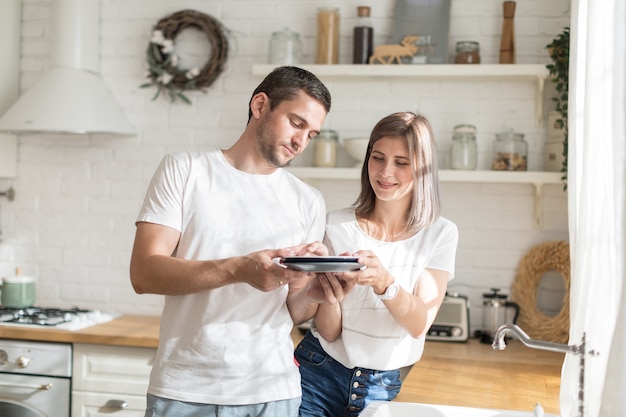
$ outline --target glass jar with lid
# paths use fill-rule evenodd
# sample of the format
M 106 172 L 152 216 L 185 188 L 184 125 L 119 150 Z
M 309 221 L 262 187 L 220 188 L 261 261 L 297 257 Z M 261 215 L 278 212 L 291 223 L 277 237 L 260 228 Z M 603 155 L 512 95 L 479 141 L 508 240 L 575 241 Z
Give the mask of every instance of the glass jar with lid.
M 451 169 L 456 170 L 475 170 L 477 166 L 477 154 L 476 131 L 476 127 L 469 124 L 462 124 L 454 127 L 451 149 L 450 160 Z
M 299 34 L 287 28 L 283 28 L 281 31 L 273 32 L 270 40 L 269 57 L 269 64 L 286 65 L 296 65 L 301 62 L 302 48 L 302 44 Z
M 524 134 L 514 132 L 512 128 L 511 130 L 496 135 L 496 138 L 493 143 L 493 149 L 492 170 L 527 171 L 527 143 L 524 139 Z
M 455 64 L 479 64 L 480 62 L 479 43 L 474 41 L 461 41 L 456 43 L 456 47 Z
M 313 138 L 313 146 L 314 150 L 313 163 L 315 167 L 335 167 L 337 158 L 338 134 L 335 130 L 321 130 L 319 134 Z

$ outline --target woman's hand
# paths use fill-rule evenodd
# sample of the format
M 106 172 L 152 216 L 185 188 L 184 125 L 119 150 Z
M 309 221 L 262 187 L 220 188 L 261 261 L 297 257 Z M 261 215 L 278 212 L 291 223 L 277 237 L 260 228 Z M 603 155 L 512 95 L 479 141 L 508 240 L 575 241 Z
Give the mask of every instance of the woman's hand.
M 308 297 L 310 301 L 319 304 L 336 304 L 342 301 L 348 294 L 354 286 L 356 282 L 343 280 L 333 273 L 318 273 L 314 279 L 310 281 L 308 286 L 305 291 L 306 296 Z
M 362 250 L 352 254 L 346 253 L 343 256 L 354 256 L 358 258 L 358 263 L 366 267 L 364 270 L 344 272 L 338 276 L 343 279 L 359 285 L 371 286 L 376 294 L 380 294 L 384 293 L 388 286 L 394 282 L 394 278 L 382 264 L 380 260 L 375 253 L 369 250 Z

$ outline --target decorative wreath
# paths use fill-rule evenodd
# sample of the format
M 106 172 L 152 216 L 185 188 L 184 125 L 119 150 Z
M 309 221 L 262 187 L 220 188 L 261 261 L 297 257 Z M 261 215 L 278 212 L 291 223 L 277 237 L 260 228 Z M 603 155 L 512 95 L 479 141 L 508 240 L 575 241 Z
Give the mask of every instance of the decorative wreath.
M 570 263 L 569 245 L 566 241 L 553 241 L 533 246 L 521 260 L 512 286 L 511 299 L 519 305 L 520 311 L 517 323 L 531 338 L 539 340 L 560 343 L 567 343 L 569 338 Z M 549 317 L 537 308 L 538 287 L 543 275 L 550 271 L 559 272 L 565 283 L 565 293 L 561 310 L 555 317 Z
M 162 92 L 166 92 L 173 102 L 177 97 L 190 105 L 191 101 L 182 93 L 188 90 L 199 90 L 205 92 L 205 88 L 211 85 L 222 72 L 228 53 L 228 40 L 226 36 L 226 30 L 220 22 L 211 16 L 194 10 L 183 10 L 159 20 L 154 27 L 147 51 L 148 75 L 150 82 L 143 84 L 141 88 L 157 86 L 158 90 L 153 99 L 157 98 Z M 201 68 L 184 69 L 178 67 L 179 57 L 173 53 L 176 37 L 187 28 L 196 28 L 203 32 L 207 37 L 212 47 L 212 52 L 205 65 Z

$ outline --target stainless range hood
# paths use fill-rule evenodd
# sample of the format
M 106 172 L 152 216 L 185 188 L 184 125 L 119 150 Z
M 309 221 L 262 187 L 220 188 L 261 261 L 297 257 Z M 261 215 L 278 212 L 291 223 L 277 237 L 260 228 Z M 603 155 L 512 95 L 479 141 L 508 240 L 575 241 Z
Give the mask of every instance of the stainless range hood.
M 0 117 L 0 132 L 19 133 L 57 133 L 88 134 L 105 133 L 127 135 L 134 134 L 134 130 L 123 112 L 97 72 L 99 61 L 99 14 L 100 2 L 96 0 L 51 0 L 52 11 L 51 16 L 51 69 L 47 72 Z

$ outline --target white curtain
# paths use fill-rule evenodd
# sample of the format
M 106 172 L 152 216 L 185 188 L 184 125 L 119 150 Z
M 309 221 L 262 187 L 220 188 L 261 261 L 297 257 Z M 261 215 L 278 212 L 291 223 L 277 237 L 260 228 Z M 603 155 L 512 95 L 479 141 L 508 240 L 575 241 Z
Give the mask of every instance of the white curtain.
M 626 323 L 623 319 L 626 312 L 624 258 L 625 219 L 624 204 L 626 180 L 624 175 L 626 130 L 625 123 L 625 69 L 626 39 L 624 29 L 626 23 L 625 0 L 572 0 L 572 15 L 570 61 L 568 207 L 572 266 L 571 273 L 571 310 L 570 345 L 580 345 L 584 335 L 586 339 L 584 378 L 584 417 L 609 417 L 626 415 Z M 563 367 L 560 399 L 561 417 L 580 416 L 579 403 L 579 367 L 580 355 L 568 354 Z

